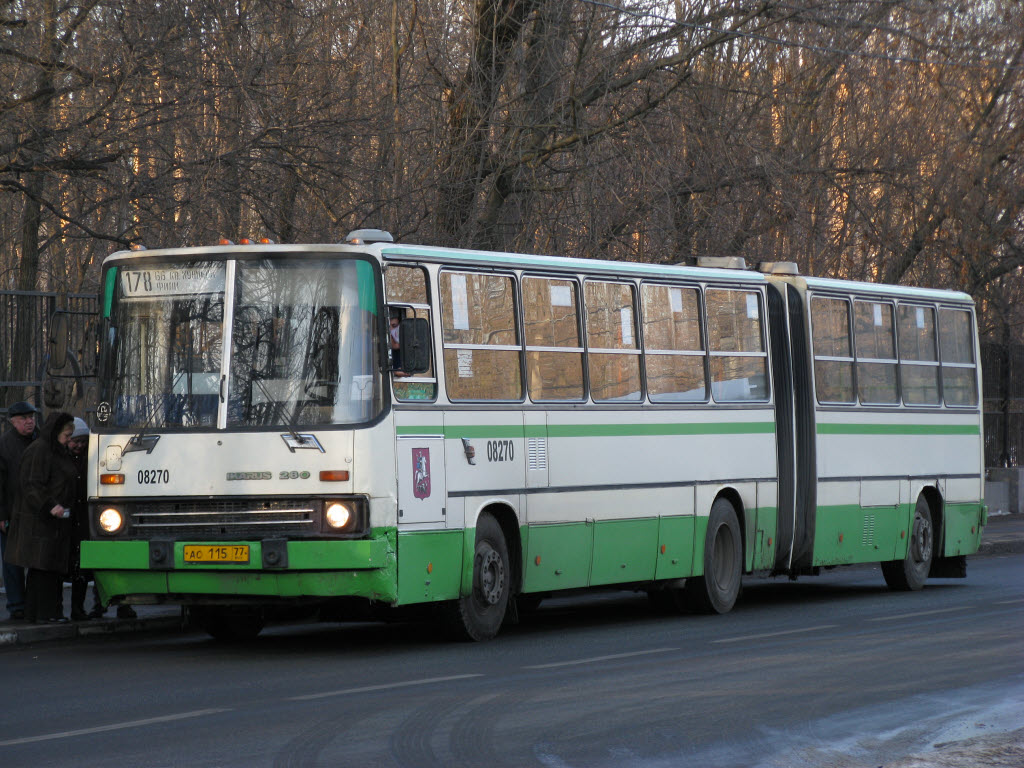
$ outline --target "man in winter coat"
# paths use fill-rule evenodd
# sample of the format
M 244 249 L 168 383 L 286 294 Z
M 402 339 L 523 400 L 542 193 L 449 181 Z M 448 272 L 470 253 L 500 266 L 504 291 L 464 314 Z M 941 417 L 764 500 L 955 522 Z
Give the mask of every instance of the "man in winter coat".
M 10 539 L 7 554 L 10 562 L 26 567 L 25 619 L 36 623 L 66 621 L 61 606 L 63 581 L 70 562 L 71 536 L 70 512 L 79 486 L 78 473 L 67 447 L 74 427 L 72 414 L 60 412 L 51 414 L 42 427 L 39 437 L 24 451 L 20 474 L 20 493 L 11 523 Z
M 0 439 L 0 559 L 3 563 L 3 581 L 6 591 L 8 611 L 11 619 L 24 619 L 24 596 L 25 576 L 23 568 L 7 562 L 5 555 L 11 519 L 20 490 L 20 470 L 22 454 L 36 436 L 36 416 L 38 411 L 32 404 L 20 400 L 9 407 L 8 416 L 12 426 Z

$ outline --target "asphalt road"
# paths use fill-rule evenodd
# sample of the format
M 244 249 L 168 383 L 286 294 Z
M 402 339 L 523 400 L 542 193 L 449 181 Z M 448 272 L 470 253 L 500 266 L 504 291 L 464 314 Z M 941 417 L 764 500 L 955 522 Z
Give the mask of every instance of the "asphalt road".
M 21 766 L 550 766 L 732 767 L 922 766 L 952 744 L 1024 757 L 1024 556 L 1006 555 L 971 560 L 967 580 L 933 580 L 921 593 L 888 593 L 877 568 L 840 569 L 813 580 L 748 581 L 739 608 L 724 617 L 654 615 L 643 597 L 619 593 L 551 601 L 491 643 L 472 645 L 447 643 L 430 624 L 303 625 L 273 628 L 247 646 L 222 646 L 197 633 L 104 636 L 51 645 L 14 647 L 0 651 L 0 767 Z M 971 759 L 963 765 L 1022 765 Z

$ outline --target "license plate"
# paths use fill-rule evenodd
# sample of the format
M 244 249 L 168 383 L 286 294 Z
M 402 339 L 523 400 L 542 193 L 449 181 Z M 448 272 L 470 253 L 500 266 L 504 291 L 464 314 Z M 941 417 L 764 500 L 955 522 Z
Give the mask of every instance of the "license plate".
M 200 563 L 205 564 L 228 563 L 249 563 L 249 545 L 185 545 L 183 555 L 185 563 Z

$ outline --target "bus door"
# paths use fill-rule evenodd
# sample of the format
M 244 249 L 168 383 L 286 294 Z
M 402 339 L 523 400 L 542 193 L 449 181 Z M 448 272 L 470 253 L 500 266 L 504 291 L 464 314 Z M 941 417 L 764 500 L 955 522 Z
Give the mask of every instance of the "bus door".
M 775 561 L 773 572 L 789 572 L 811 564 L 816 509 L 815 428 L 809 344 L 803 297 L 793 285 L 779 281 L 768 284 L 768 309 L 776 411 L 778 495 Z
M 437 427 L 424 424 L 421 428 L 407 422 L 399 432 L 396 441 L 398 488 L 399 526 L 421 523 L 437 523 L 445 520 L 445 501 L 446 497 L 444 435 Z M 417 420 L 409 412 L 403 412 L 403 421 Z

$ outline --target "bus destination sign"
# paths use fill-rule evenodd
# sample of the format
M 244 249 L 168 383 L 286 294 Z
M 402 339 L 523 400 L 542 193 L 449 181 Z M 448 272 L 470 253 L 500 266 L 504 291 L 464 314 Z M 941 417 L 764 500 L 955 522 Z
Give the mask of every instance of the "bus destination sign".
M 121 278 L 123 295 L 128 298 L 174 296 L 223 293 L 225 282 L 223 267 L 184 268 L 122 269 Z

